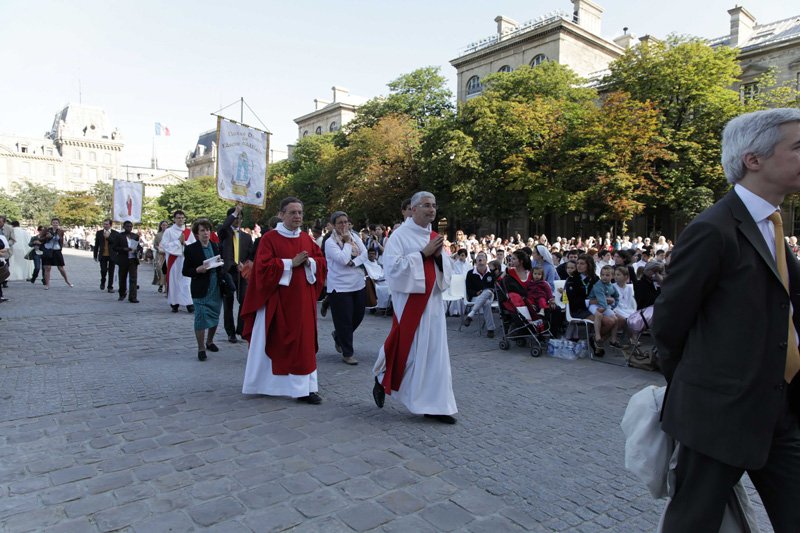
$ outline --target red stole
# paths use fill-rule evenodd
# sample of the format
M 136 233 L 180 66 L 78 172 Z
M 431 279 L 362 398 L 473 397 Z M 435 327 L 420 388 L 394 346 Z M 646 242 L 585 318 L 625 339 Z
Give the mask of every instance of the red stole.
M 399 324 L 396 315 L 393 315 L 392 328 L 384 344 L 386 367 L 382 382 L 385 392 L 390 395 L 392 390 L 399 390 L 403 378 L 408 357 L 414 338 L 434 285 L 436 278 L 434 256 L 424 258 L 423 262 L 425 277 L 425 292 L 410 294 L 402 313 Z M 431 240 L 437 236 L 437 232 L 431 232 Z
M 172 266 L 176 260 L 177 256 L 170 254 L 168 254 L 167 261 L 167 265 L 166 282 L 168 288 L 169 282 L 169 277 Z M 191 232 L 191 228 L 186 228 L 182 231 L 184 238 L 184 243 L 188 239 Z

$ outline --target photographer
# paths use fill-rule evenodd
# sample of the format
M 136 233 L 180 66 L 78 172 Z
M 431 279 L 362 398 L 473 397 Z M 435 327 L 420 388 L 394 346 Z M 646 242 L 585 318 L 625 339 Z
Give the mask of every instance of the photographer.
M 384 238 L 383 237 L 382 228 L 371 223 L 368 227 L 368 235 L 365 244 L 367 251 L 372 250 L 376 251 L 379 257 L 383 255 L 384 248 L 383 243 Z
M 43 254 L 42 247 L 45 237 L 45 228 L 42 226 L 38 226 L 36 235 L 33 236 L 29 241 L 28 246 L 32 249 L 30 255 L 34 265 L 33 274 L 29 280 L 32 284 L 35 283 L 37 277 L 42 268 Z M 45 284 L 44 276 L 42 271 L 42 276 L 41 280 L 43 285 Z
M 54 217 L 51 221 L 51 227 L 46 230 L 44 235 L 43 248 L 44 281 L 46 290 L 50 289 L 50 279 L 51 267 L 56 266 L 58 270 L 69 287 L 75 286 L 69 282 L 66 271 L 62 250 L 64 243 L 64 232 L 60 227 L 60 220 Z

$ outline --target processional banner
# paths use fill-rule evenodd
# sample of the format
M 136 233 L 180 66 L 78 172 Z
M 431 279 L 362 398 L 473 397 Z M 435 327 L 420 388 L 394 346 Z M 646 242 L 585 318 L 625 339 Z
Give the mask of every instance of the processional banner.
M 118 222 L 130 221 L 133 223 L 141 223 L 142 211 L 144 192 L 144 183 L 119 180 L 114 180 L 113 184 L 112 217 L 113 221 Z
M 269 138 L 268 133 L 218 116 L 217 141 L 217 191 L 220 198 L 264 208 L 266 204 L 266 187 L 269 146 Z

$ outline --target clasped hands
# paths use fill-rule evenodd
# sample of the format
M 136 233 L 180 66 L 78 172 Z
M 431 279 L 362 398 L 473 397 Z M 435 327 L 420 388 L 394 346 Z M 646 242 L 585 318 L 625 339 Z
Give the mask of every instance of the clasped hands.
M 305 264 L 308 260 L 309 255 L 307 251 L 302 251 L 295 256 L 292 260 L 292 268 L 297 267 Z
M 422 254 L 426 257 L 435 256 L 440 256 L 444 242 L 444 238 L 441 234 L 430 240 L 426 246 L 421 250 Z

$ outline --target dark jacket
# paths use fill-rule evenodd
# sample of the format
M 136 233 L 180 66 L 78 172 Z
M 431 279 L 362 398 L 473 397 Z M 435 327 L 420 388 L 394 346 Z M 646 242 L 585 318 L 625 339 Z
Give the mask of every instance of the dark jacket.
M 113 248 L 113 251 L 111 255 L 113 262 L 119 265 L 139 264 L 138 255 L 142 250 L 141 244 L 138 244 L 134 253 L 135 257 L 129 259 L 128 254 L 128 243 L 126 234 L 121 232 L 112 233 L 113 241 L 111 241 L 110 249 Z M 139 234 L 131 233 L 131 237 L 139 241 Z
M 588 299 L 594 284 L 600 279 L 591 273 L 584 281 L 576 271 L 573 275 L 567 278 L 564 289 L 567 295 L 570 314 L 574 317 L 580 316 L 584 313 L 588 313 L 588 309 L 586 305 L 586 299 Z
M 662 429 L 678 441 L 696 451 L 730 465 L 747 469 L 759 469 L 766 463 L 777 418 L 782 411 L 786 386 L 784 376 L 790 307 L 794 309 L 792 318 L 795 328 L 800 329 L 800 262 L 787 251 L 790 293 L 785 290 L 771 253 L 760 231 L 737 194 L 732 191 L 700 215 L 682 232 L 673 252 L 669 271 L 654 309 L 653 330 L 662 370 L 669 383 L 662 412 Z M 800 412 L 800 405 L 796 392 L 800 379 L 795 378 L 790 391 L 795 412 Z
M 184 276 L 191 278 L 190 290 L 192 298 L 202 298 L 207 295 L 211 278 L 211 272 L 199 273 L 195 270 L 206 260 L 203 250 L 202 244 L 198 241 L 184 247 L 184 262 L 182 272 Z M 210 242 L 209 245 L 212 249 L 212 256 L 219 255 L 219 248 L 216 243 Z M 217 278 L 219 281 L 219 269 L 216 269 L 218 274 Z
M 220 241 L 221 251 L 221 256 L 224 263 L 223 267 L 226 272 L 230 271 L 237 266 L 234 260 L 233 233 L 232 224 L 236 219 L 235 214 L 231 214 L 226 218 L 225 222 L 218 227 L 217 232 Z M 253 244 L 251 236 L 240 229 L 238 232 L 239 242 L 239 262 L 243 263 L 250 257 Z
M 661 291 L 660 287 L 656 287 L 652 280 L 643 275 L 642 278 L 634 281 L 634 296 L 637 306 L 637 310 L 641 310 L 654 304 Z
M 476 297 L 478 292 L 486 289 L 493 290 L 495 282 L 495 277 L 491 270 L 487 268 L 485 275 L 481 279 L 480 275 L 475 273 L 475 269 L 469 271 L 466 275 L 466 285 L 467 299 L 472 300 Z
M 95 237 L 93 253 L 93 258 L 96 260 L 102 256 L 102 252 L 104 245 L 105 238 L 104 234 L 104 230 L 100 229 L 102 230 L 97 231 Z M 113 256 L 113 252 L 112 247 L 117 235 L 120 233 L 115 230 L 111 228 L 110 233 L 108 240 L 109 246 L 109 256 Z

